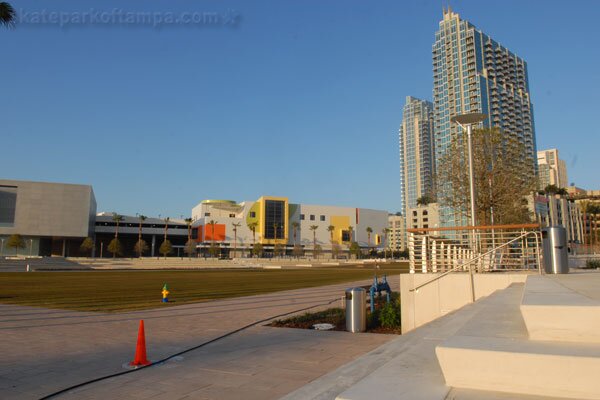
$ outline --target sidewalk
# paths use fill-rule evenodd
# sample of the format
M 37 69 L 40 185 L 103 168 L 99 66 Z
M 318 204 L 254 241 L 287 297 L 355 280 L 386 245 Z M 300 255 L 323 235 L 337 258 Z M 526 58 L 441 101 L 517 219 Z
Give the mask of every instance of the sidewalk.
M 39 398 L 69 386 L 102 376 L 123 371 L 123 365 L 133 359 L 139 321 L 144 318 L 149 359 L 161 359 L 261 319 L 313 306 L 320 308 L 339 306 L 345 287 L 371 284 L 370 280 L 357 282 L 173 307 L 116 314 L 88 313 L 5 305 L 0 305 L 0 331 L 3 357 L 0 366 L 0 389 L 3 399 L 28 399 Z M 81 388 L 60 398 L 141 397 L 170 398 L 236 399 L 243 394 L 245 398 L 278 398 L 392 339 L 394 335 L 356 334 L 263 327 L 259 325 L 185 355 L 181 359 Z M 393 277 L 389 281 L 396 290 L 399 278 Z M 333 300 L 332 306 L 322 305 Z

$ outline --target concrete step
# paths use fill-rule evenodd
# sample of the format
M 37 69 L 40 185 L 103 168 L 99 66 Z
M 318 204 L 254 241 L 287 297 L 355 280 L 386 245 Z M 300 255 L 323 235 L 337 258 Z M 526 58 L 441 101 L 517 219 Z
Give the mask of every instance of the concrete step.
M 533 340 L 542 340 L 587 343 L 600 343 L 600 301 L 588 297 L 563 285 L 556 280 L 545 276 L 530 276 L 527 280 L 520 309 L 522 314 L 529 334 L 529 338 Z
M 458 388 L 510 393 L 516 396 L 527 395 L 582 399 L 600 399 L 600 385 L 597 385 L 596 378 L 600 372 L 600 345 L 596 343 L 577 343 L 561 341 L 540 341 L 530 340 L 530 333 L 522 311 L 522 301 L 527 301 L 524 288 L 522 298 L 514 285 L 495 296 L 490 298 L 473 317 L 454 335 L 448 338 L 436 347 L 436 354 L 447 385 Z M 546 288 L 548 297 L 555 299 L 560 306 L 568 296 L 562 296 L 561 293 L 572 295 L 553 285 L 545 285 L 545 277 L 529 276 L 527 282 L 531 288 Z
M 450 338 L 436 348 L 436 353 L 447 385 L 452 387 L 543 396 L 550 396 L 575 399 L 600 399 L 600 386 L 597 381 L 600 370 L 600 345 L 594 345 L 578 343 L 540 342 L 519 339 L 492 337 L 455 336 Z
M 516 308 L 521 296 L 523 284 L 514 284 L 508 289 L 497 291 L 488 297 L 450 313 L 408 333 L 372 352 L 353 363 L 318 380 L 306 387 L 285 398 L 285 400 L 330 399 L 334 397 L 333 393 L 337 393 L 336 400 L 401 400 L 441 400 L 445 399 L 450 388 L 445 384 L 443 375 L 436 357 L 435 349 L 437 345 L 461 331 L 477 314 L 486 313 L 488 302 L 504 302 L 506 297 L 514 298 Z M 525 337 L 525 328 L 520 327 Z M 488 397 L 479 397 L 483 400 Z

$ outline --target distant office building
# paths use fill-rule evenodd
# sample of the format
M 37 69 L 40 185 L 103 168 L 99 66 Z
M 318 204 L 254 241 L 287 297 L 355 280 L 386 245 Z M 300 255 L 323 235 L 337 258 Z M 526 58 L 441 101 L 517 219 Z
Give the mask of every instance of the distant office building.
M 566 189 L 569 196 L 574 197 L 579 197 L 586 196 L 587 194 L 587 190 L 574 186 L 568 186 Z
M 563 226 L 566 230 L 568 243 L 573 244 L 579 244 L 584 242 L 584 223 L 580 208 L 575 201 L 565 196 L 557 195 L 538 195 L 533 196 L 533 205 L 530 201 L 529 207 L 535 214 L 537 222 L 543 227 L 556 226 Z
M 406 232 L 405 217 L 401 215 L 388 215 L 388 226 L 389 230 L 388 249 L 395 251 L 402 251 L 406 250 Z
M 566 166 L 564 160 L 559 159 L 558 151 L 557 149 L 541 150 L 537 152 L 537 159 L 539 174 L 539 188 L 543 190 L 545 188 L 549 185 L 554 185 L 560 188 L 565 188 L 568 186 L 568 182 Z
M 444 11 L 443 18 L 435 35 L 435 42 L 432 49 L 433 57 L 433 99 L 434 115 L 435 159 L 438 164 L 447 150 L 453 137 L 463 134 L 463 130 L 456 124 L 449 121 L 452 117 L 460 114 L 478 112 L 487 114 L 488 118 L 481 124 L 486 127 L 499 127 L 503 133 L 519 140 L 524 146 L 528 162 L 523 168 L 524 172 L 533 176 L 537 166 L 535 162 L 536 147 L 533 117 L 533 107 L 531 102 L 526 62 L 449 9 Z M 442 226 L 451 226 L 464 224 L 464 219 L 451 209 L 441 208 L 440 215 Z M 438 183 L 437 190 L 450 190 L 446 184 Z
M 0 255 L 48 256 L 55 255 L 61 256 L 78 255 L 80 243 L 87 237 L 93 236 L 96 207 L 96 201 L 92 187 L 88 185 L 82 185 L 55 183 L 8 180 L 0 180 Z M 14 234 L 19 234 L 24 238 L 25 248 L 13 249 L 7 249 L 7 239 Z
M 440 227 L 439 212 L 439 208 L 437 203 L 428 203 L 430 204 L 416 206 L 407 210 L 406 221 L 406 225 L 407 229 L 436 228 Z
M 205 200 L 192 209 L 194 237 L 201 252 L 205 252 L 213 244 L 228 253 L 236 246 L 240 256 L 242 252 L 247 256 L 254 243 L 260 243 L 267 254 L 272 254 L 277 244 L 290 256 L 296 244 L 307 254 L 312 254 L 315 241 L 324 254 L 331 254 L 332 250 L 347 254 L 351 242 L 355 241 L 363 248 L 374 248 L 382 246 L 388 221 L 388 213 L 384 211 L 359 208 L 289 203 L 288 198 L 280 197 L 264 196 L 255 201 L 246 201 L 239 203 L 229 200 Z
M 400 171 L 401 205 L 402 214 L 406 215 L 406 209 L 416 207 L 417 199 L 423 196 L 434 197 L 435 164 L 433 142 L 433 106 L 431 102 L 418 99 L 408 96 L 403 111 L 403 118 L 399 133 Z

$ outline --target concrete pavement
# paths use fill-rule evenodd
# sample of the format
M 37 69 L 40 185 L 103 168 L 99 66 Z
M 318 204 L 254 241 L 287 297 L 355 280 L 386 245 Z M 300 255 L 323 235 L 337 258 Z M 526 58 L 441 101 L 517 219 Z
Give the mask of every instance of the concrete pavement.
M 123 371 L 123 365 L 133 359 L 139 320 L 144 318 L 149 359 L 158 360 L 259 320 L 309 307 L 322 308 L 339 305 L 346 287 L 371 284 L 371 280 L 357 282 L 173 307 L 116 314 L 78 312 L 6 305 L 0 305 L 0 355 L 0 389 L 3 399 L 28 399 L 39 398 L 69 386 L 102 376 Z M 137 397 L 219 399 L 237 399 L 242 394 L 247 398 L 278 398 L 392 339 L 394 335 L 352 334 L 341 332 L 323 332 L 266 327 L 259 325 L 210 345 L 186 354 L 180 359 L 78 389 L 75 393 L 67 394 L 64 398 L 133 398 Z M 390 282 L 394 290 L 398 290 L 398 277 L 391 277 Z

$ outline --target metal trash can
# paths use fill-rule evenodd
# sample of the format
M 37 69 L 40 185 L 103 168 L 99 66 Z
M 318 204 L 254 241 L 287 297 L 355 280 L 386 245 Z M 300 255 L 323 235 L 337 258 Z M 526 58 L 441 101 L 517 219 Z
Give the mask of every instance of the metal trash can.
M 543 255 L 544 269 L 547 274 L 565 274 L 569 272 L 568 255 L 568 250 L 566 236 L 566 229 L 561 226 L 554 226 L 542 229 L 542 243 Z
M 346 300 L 345 304 L 346 310 L 346 330 L 349 332 L 364 332 L 366 329 L 366 289 L 359 287 L 347 289 L 345 293 Z

